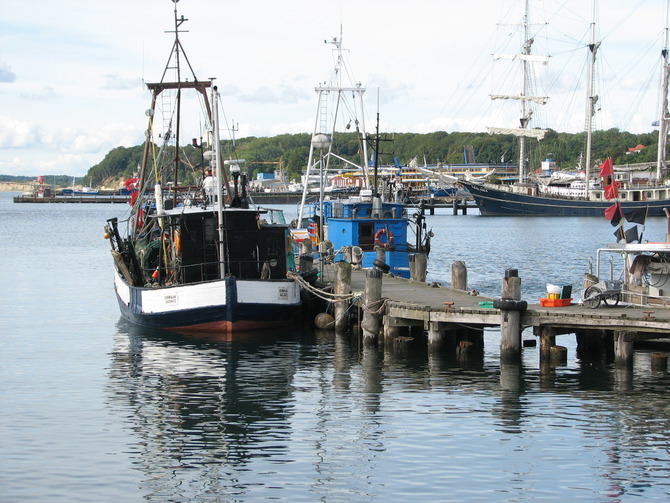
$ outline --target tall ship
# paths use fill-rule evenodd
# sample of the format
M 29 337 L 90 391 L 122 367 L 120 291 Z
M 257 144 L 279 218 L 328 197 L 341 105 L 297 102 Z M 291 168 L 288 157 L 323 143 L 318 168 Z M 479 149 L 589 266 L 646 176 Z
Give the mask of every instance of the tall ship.
M 131 209 L 127 218 L 110 218 L 105 226 L 105 236 L 110 241 L 114 267 L 114 286 L 122 317 L 137 325 L 179 331 L 231 333 L 287 324 L 299 316 L 301 304 L 299 284 L 286 276 L 294 267 L 289 230 L 280 212 L 254 206 L 247 194 L 246 177 L 240 168 L 243 160 L 223 159 L 219 134 L 219 96 L 212 78 L 202 82 L 196 76 L 179 40 L 180 25 L 187 20 L 178 16 L 175 1 L 174 20 L 175 42 L 160 82 L 146 84 L 152 95 L 143 158 L 138 177 L 128 184 L 131 194 Z M 181 136 L 187 125 L 182 123 L 182 97 L 187 91 L 197 94 L 202 105 L 208 138 L 203 157 L 209 160 L 209 167 L 199 187 L 180 187 L 178 178 L 181 150 Z M 185 79 L 182 70 L 187 64 L 190 72 Z
M 586 143 L 584 151 L 584 174 L 579 178 L 556 177 L 532 178 L 529 173 L 525 151 L 525 138 L 532 137 L 542 140 L 545 130 L 530 127 L 532 112 L 531 106 L 546 103 L 546 97 L 532 96 L 526 89 L 530 63 L 541 61 L 543 57 L 530 54 L 534 38 L 529 34 L 528 7 L 527 1 L 522 23 L 525 41 L 519 54 L 511 56 L 523 65 L 523 87 L 518 95 L 492 95 L 493 99 L 512 99 L 521 102 L 520 129 L 488 128 L 491 133 L 515 134 L 519 136 L 519 182 L 510 184 L 494 184 L 484 180 L 461 180 L 462 186 L 470 192 L 483 216 L 603 216 L 606 211 L 620 213 L 646 209 L 648 216 L 665 216 L 664 209 L 670 207 L 670 186 L 663 182 L 668 170 L 666 161 L 668 125 L 668 27 L 665 28 L 665 39 L 662 56 L 661 102 L 660 106 L 658 152 L 655 172 L 649 172 L 649 166 L 628 167 L 624 169 L 613 165 L 609 159 L 599 166 L 594 166 L 591 156 L 592 123 L 598 98 L 594 93 L 593 85 L 596 56 L 601 44 L 596 39 L 595 21 L 590 26 L 588 93 L 586 108 Z

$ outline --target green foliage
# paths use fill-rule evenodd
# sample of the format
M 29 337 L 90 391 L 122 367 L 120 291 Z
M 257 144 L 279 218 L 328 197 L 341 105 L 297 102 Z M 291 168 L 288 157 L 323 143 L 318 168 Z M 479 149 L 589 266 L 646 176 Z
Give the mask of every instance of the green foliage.
M 407 133 L 387 134 L 383 136 L 394 141 L 380 141 L 380 164 L 392 164 L 394 155 L 403 164 L 408 164 L 415 156 L 420 164 L 433 164 L 438 162 L 460 164 L 464 162 L 464 147 L 471 146 L 475 149 L 477 163 L 518 163 L 518 139 L 507 135 L 490 135 L 486 133 L 444 132 L 440 131 L 425 134 Z M 254 179 L 257 173 L 278 170 L 280 160 L 286 176 L 290 179 L 299 179 L 307 164 L 310 145 L 310 134 L 282 134 L 274 137 L 250 137 L 238 139 L 234 148 L 231 143 L 224 143 L 222 147 L 225 158 L 245 159 L 250 179 Z M 633 134 L 615 129 L 593 132 L 592 145 L 592 160 L 594 164 L 603 162 L 606 157 L 611 156 L 616 164 L 622 164 L 652 161 L 656 159 L 656 141 L 658 133 Z M 585 134 L 561 133 L 550 131 L 542 141 L 528 140 L 531 170 L 539 168 L 541 162 L 550 154 L 562 169 L 574 169 L 578 164 L 585 145 Z M 111 177 L 119 178 L 132 176 L 141 162 L 143 145 L 128 148 L 118 147 L 110 151 L 100 163 L 90 168 L 84 180 L 85 184 L 94 186 Z M 178 176 L 181 184 L 198 183 L 202 174 L 200 149 L 187 145 L 180 150 L 181 163 Z M 360 142 L 355 133 L 339 133 L 334 139 L 333 148 L 343 157 L 360 164 Z M 627 155 L 628 149 L 639 144 L 647 146 L 643 151 Z M 165 152 L 168 158 L 173 158 L 174 152 L 169 149 Z M 368 153 L 372 155 L 372 146 L 368 142 Z M 164 174 L 168 179 L 172 180 L 172 174 Z

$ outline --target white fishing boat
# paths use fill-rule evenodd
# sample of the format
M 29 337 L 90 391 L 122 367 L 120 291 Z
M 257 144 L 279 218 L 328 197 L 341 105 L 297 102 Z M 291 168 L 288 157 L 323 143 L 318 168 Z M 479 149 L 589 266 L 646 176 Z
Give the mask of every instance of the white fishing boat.
M 246 176 L 239 171 L 240 161 L 222 159 L 219 134 L 219 95 L 211 80 L 201 81 L 196 77 L 179 39 L 180 26 L 186 19 L 178 17 L 175 1 L 174 20 L 175 41 L 161 82 L 146 84 L 152 95 L 144 154 L 137 183 L 131 183 L 131 212 L 127 219 L 110 218 L 105 227 L 114 260 L 114 286 L 123 317 L 138 325 L 181 331 L 234 332 L 288 324 L 298 316 L 301 301 L 299 284 L 286 275 L 294 267 L 288 227 L 278 212 L 255 207 L 249 200 L 246 191 Z M 212 173 L 196 192 L 178 191 L 177 168 L 180 163 L 180 129 L 185 127 L 165 120 L 166 130 L 159 131 L 157 103 L 161 103 L 165 114 L 169 91 L 177 91 L 173 109 L 171 104 L 168 116 L 180 117 L 181 94 L 194 90 L 204 103 L 208 133 L 207 155 Z M 192 75 L 185 80 L 179 68 L 180 62 L 187 63 Z M 165 80 L 169 68 L 176 68 L 176 80 Z M 159 147 L 153 143 L 160 134 L 163 144 Z M 233 182 L 228 183 L 227 165 Z

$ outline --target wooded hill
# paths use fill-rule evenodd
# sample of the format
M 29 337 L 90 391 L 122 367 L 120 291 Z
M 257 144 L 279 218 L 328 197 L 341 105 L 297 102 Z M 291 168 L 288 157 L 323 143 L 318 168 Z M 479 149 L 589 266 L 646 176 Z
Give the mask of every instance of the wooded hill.
M 473 146 L 477 162 L 518 164 L 518 140 L 512 136 L 500 135 L 490 135 L 486 133 L 436 132 L 426 134 L 400 133 L 381 135 L 387 139 L 393 140 L 380 142 L 380 164 L 391 164 L 395 155 L 404 166 L 415 156 L 420 164 L 441 162 L 449 164 L 462 164 L 464 160 L 464 147 Z M 307 164 L 311 134 L 303 133 L 258 138 L 252 137 L 237 139 L 234 150 L 230 142 L 222 142 L 224 158 L 245 159 L 244 169 L 248 172 L 250 179 L 255 179 L 258 172 L 271 172 L 279 168 L 280 160 L 287 179 L 299 179 Z M 612 156 L 615 164 L 622 164 L 655 161 L 657 154 L 657 132 L 634 134 L 612 129 L 593 133 L 592 161 L 597 164 Z M 558 133 L 551 130 L 542 141 L 528 140 L 530 169 L 539 169 L 541 161 L 550 155 L 558 164 L 561 169 L 575 170 L 584 149 L 585 134 Z M 136 173 L 141 162 L 143 145 L 128 148 L 118 147 L 110 151 L 101 162 L 90 168 L 82 183 L 95 187 L 103 185 L 111 188 L 110 182 L 116 183 L 132 176 Z M 198 183 L 202 176 L 201 150 L 191 145 L 181 147 L 180 157 L 183 161 L 180 167 L 179 182 L 185 184 Z M 360 145 L 355 133 L 338 133 L 335 138 L 333 147 L 341 156 L 360 164 Z M 647 147 L 639 152 L 628 154 L 628 150 L 641 144 Z M 372 153 L 372 147 L 368 144 L 368 154 Z

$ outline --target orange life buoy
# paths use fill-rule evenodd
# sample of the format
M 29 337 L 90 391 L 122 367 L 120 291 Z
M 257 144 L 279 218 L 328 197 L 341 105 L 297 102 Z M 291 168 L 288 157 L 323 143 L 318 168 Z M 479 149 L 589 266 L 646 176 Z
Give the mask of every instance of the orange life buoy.
M 374 239 L 375 244 L 384 247 L 389 247 L 393 245 L 394 237 L 391 231 L 385 228 L 381 228 L 376 232 Z M 387 234 L 387 243 L 382 243 L 380 239 L 383 234 Z

